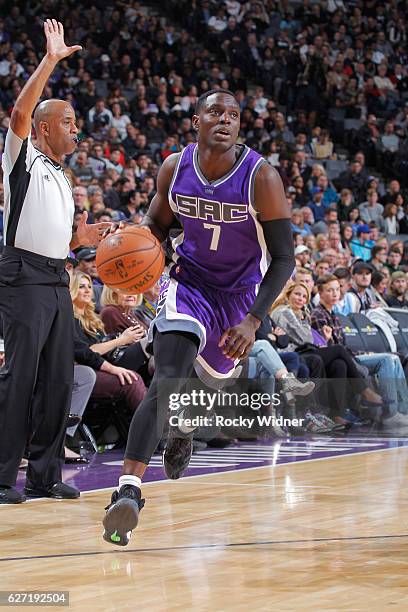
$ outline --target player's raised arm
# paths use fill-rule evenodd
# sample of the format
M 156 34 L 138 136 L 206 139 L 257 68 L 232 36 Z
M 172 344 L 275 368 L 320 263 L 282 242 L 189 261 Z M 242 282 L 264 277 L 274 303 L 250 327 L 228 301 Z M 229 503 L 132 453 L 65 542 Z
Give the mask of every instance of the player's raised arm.
M 174 221 L 175 217 L 168 200 L 168 192 L 179 157 L 181 153 L 175 153 L 166 158 L 159 171 L 157 179 L 157 191 L 151 202 L 148 210 L 141 224 L 147 226 L 159 241 L 162 242 L 167 238 L 170 228 Z
M 57 63 L 62 59 L 83 48 L 79 45 L 71 46 L 67 46 L 64 41 L 64 32 L 62 24 L 53 19 L 47 19 L 44 24 L 44 31 L 47 43 L 46 53 L 35 71 L 25 85 L 19 96 L 13 109 L 10 122 L 10 126 L 13 132 L 20 138 L 24 140 L 30 134 L 31 128 L 31 116 L 40 98 L 46 84 Z
M 255 180 L 254 195 L 255 205 L 263 231 L 266 245 L 271 257 L 271 261 L 259 289 L 258 294 L 253 305 L 250 310 L 250 314 L 261 321 L 265 318 L 272 304 L 280 293 L 295 267 L 294 246 L 290 219 L 291 215 L 281 179 L 277 171 L 268 164 L 264 164 L 260 169 Z

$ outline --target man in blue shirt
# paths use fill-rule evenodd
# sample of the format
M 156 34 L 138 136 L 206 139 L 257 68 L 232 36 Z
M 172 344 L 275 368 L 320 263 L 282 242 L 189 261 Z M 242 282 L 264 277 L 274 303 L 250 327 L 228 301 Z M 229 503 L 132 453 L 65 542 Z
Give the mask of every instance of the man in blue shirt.
M 371 230 L 369 226 L 364 224 L 357 227 L 357 237 L 350 241 L 350 245 L 353 257 L 365 261 L 369 261 L 371 258 L 371 250 L 373 246 L 373 241 L 369 240 L 369 237 Z

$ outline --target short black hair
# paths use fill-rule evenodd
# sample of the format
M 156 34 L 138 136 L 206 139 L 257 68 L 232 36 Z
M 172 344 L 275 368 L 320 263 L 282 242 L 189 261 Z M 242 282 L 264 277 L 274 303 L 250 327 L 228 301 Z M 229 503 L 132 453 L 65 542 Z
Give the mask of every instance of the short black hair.
M 336 268 L 333 273 L 334 275 L 338 280 L 343 279 L 350 280 L 351 276 L 349 270 L 346 268 L 339 267 L 341 268 Z
M 227 89 L 223 88 L 215 88 L 207 91 L 200 95 L 197 100 L 195 110 L 195 114 L 199 114 L 206 100 L 209 96 L 217 93 L 226 94 L 232 96 L 236 102 L 239 107 L 238 100 L 233 92 Z
M 371 259 L 373 259 L 379 253 L 387 249 L 386 248 L 384 245 L 376 245 L 372 248 L 371 253 Z
M 374 270 L 372 274 L 371 284 L 375 287 L 377 287 L 382 281 L 382 280 L 386 278 L 386 275 L 382 273 L 382 272 L 378 270 Z

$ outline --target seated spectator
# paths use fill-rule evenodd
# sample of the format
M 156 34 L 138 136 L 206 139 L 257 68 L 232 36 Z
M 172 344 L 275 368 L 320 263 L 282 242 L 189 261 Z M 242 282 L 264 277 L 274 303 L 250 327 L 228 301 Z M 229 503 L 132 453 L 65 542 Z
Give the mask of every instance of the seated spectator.
M 390 203 L 396 202 L 395 201 L 395 197 L 401 193 L 401 186 L 399 181 L 395 179 L 394 179 L 390 181 L 386 192 L 382 199 L 382 202 L 384 206 Z M 407 107 L 407 112 L 408 110 L 408 105 Z
M 129 116 L 127 114 L 123 114 L 121 106 L 118 102 L 112 103 L 112 113 L 111 126 L 117 129 L 122 142 L 126 138 L 127 134 L 127 129 L 126 131 L 127 126 L 131 123 Z
M 311 147 L 312 151 L 312 157 L 316 159 L 334 159 L 334 145 L 330 138 L 329 131 L 322 129 L 318 138 L 318 139 L 312 141 Z
M 371 249 L 371 258 L 369 261 L 370 265 L 377 270 L 381 271 L 387 261 L 387 257 L 388 249 L 382 245 L 376 245 Z
M 311 193 L 312 193 L 312 189 L 317 186 L 318 179 L 322 176 L 326 176 L 326 172 L 324 168 L 321 164 L 313 164 L 309 179 L 308 178 L 307 186 L 310 192 Z
M 76 178 L 76 183 L 86 186 L 90 184 L 93 179 L 95 178 L 92 167 L 88 159 L 88 154 L 84 151 L 80 151 L 76 156 L 75 162 L 70 166 Z
M 373 269 L 368 262 L 358 261 L 353 265 L 352 272 L 352 282 L 348 294 L 351 305 L 351 313 L 364 312 L 379 305 L 374 301 L 370 291 L 371 285 L 371 281 Z
M 89 208 L 92 213 L 95 213 L 101 210 L 105 209 L 105 206 L 103 198 L 103 192 L 102 188 L 98 185 L 89 185 L 87 192 L 87 197 L 89 205 Z
M 369 189 L 367 192 L 367 200 L 359 205 L 360 217 L 367 225 L 370 221 L 374 221 L 379 227 L 383 227 L 383 217 L 384 207 L 378 201 L 378 195 L 377 191 L 373 189 Z
M 305 236 L 312 233 L 311 229 L 308 224 L 304 223 L 303 216 L 299 209 L 292 209 L 291 221 L 292 231 L 300 234 L 303 236 Z
M 316 240 L 315 236 L 312 234 L 306 236 L 304 240 L 304 244 L 309 248 L 312 254 L 313 260 L 315 257 L 317 249 Z
M 140 209 L 142 205 L 142 200 L 140 192 L 137 190 L 132 190 L 126 194 L 128 199 L 126 206 L 121 206 L 118 210 L 123 212 L 127 219 L 131 219 Z
M 82 272 L 90 277 L 94 286 L 98 286 L 102 287 L 103 284 L 98 275 L 98 271 L 96 265 L 96 249 L 91 247 L 83 247 L 76 252 L 76 259 L 78 263 L 77 268 L 78 271 Z
M 373 245 L 371 240 L 369 240 L 370 232 L 371 231 L 368 225 L 365 224 L 357 226 L 357 237 L 349 242 L 349 246 L 350 244 L 352 254 L 354 258 L 363 260 L 364 261 L 369 261 L 371 258 L 371 250 Z
M 340 193 L 340 198 L 337 204 L 338 215 L 339 221 L 347 222 L 348 218 L 348 213 L 354 206 L 353 196 L 351 190 L 346 188 L 343 188 Z
M 124 170 L 124 163 L 125 163 L 123 154 L 121 152 L 120 148 L 116 147 L 112 147 L 109 160 L 110 166 L 110 168 L 112 168 L 116 170 L 121 176 Z
M 333 274 L 337 279 L 339 283 L 339 288 L 340 296 L 338 301 L 333 307 L 333 312 L 336 314 L 340 314 L 347 315 L 353 312 L 353 296 L 349 293 L 351 286 L 351 275 L 348 269 L 340 267 L 334 270 Z M 320 294 L 319 296 L 319 302 L 320 300 Z
M 92 148 L 89 157 L 89 164 L 92 168 L 93 174 L 98 180 L 103 176 L 104 176 L 108 169 L 112 167 L 108 159 L 104 157 L 104 153 L 102 145 L 97 142 Z
M 398 209 L 397 204 L 391 203 L 386 205 L 383 216 L 383 230 L 386 235 L 397 235 L 399 232 L 399 225 L 397 217 Z
M 355 354 L 356 361 L 368 368 L 370 374 L 374 374 L 378 377 L 379 389 L 382 396 L 387 399 L 383 408 L 382 421 L 384 425 L 392 424 L 391 418 L 399 412 L 407 413 L 408 391 L 404 372 L 398 355 L 385 353 Z M 344 334 L 339 319 L 333 311 L 334 306 L 338 303 L 340 295 L 339 283 L 336 277 L 332 275 L 328 275 L 318 280 L 318 287 L 320 298 L 320 303 L 312 312 L 311 319 L 313 328 L 321 334 L 326 336 L 329 346 L 344 346 Z M 362 390 L 361 394 L 365 399 L 365 404 L 369 407 L 372 402 L 378 402 L 379 397 L 376 393 L 376 399 L 367 396 L 367 390 Z M 374 393 L 370 388 L 369 395 Z
M 314 255 L 314 259 L 318 260 L 323 257 L 324 252 L 329 246 L 328 240 L 328 236 L 325 234 L 318 234 L 316 237 L 316 251 Z
M 388 293 L 385 300 L 389 307 L 398 308 L 403 308 L 408 309 L 408 300 L 406 299 L 407 287 L 407 280 L 406 273 L 401 271 L 396 271 L 391 274 L 391 280 Z
M 366 177 L 362 173 L 362 166 L 360 162 L 354 161 L 351 165 L 349 170 L 344 171 L 334 182 L 336 188 L 341 190 L 347 188 L 351 190 L 355 201 L 361 202 L 366 192 Z
M 294 252 L 298 267 L 303 267 L 307 268 L 311 265 L 310 258 L 311 260 L 311 255 L 310 251 L 308 247 L 304 245 L 300 245 L 296 247 Z
M 384 132 L 380 137 L 377 143 L 378 151 L 381 153 L 383 168 L 387 176 L 392 176 L 393 172 L 393 167 L 395 160 L 395 154 L 399 151 L 400 145 L 400 139 L 394 130 L 394 123 L 388 120 L 385 124 Z
M 101 137 L 106 134 L 109 128 L 112 124 L 112 120 L 113 116 L 111 111 L 106 107 L 106 103 L 104 98 L 98 98 L 96 102 L 94 107 L 91 108 L 88 113 L 88 126 L 91 133 L 96 136 Z
M 310 303 L 305 306 L 305 313 L 310 314 L 312 307 L 312 302 L 316 295 L 316 288 L 313 273 L 311 269 L 300 267 L 302 268 L 297 268 L 293 280 L 294 282 L 304 284 L 308 289 L 310 293 L 311 299 Z
M 96 380 L 91 397 L 122 399 L 131 414 L 135 411 L 145 395 L 146 389 L 143 380 L 136 372 L 139 366 L 137 360 L 132 358 L 134 343 L 139 340 L 145 332 L 131 327 L 126 330 L 117 338 L 106 340 L 105 331 L 102 321 L 96 313 L 92 298 L 92 285 L 90 276 L 77 272 L 72 275 L 70 288 L 75 320 L 75 359 L 77 363 L 88 366 L 94 369 L 96 373 Z M 111 363 L 107 358 L 107 355 L 115 363 Z M 130 362 L 132 369 L 128 369 Z
M 74 200 L 75 210 L 82 212 L 89 209 L 89 203 L 87 197 L 87 190 L 85 186 L 78 185 L 74 187 L 72 191 Z
M 323 204 L 328 207 L 332 205 L 337 203 L 339 199 L 339 195 L 333 185 L 331 184 L 326 175 L 321 175 L 317 181 L 317 187 L 320 187 L 323 191 Z
M 323 203 L 323 198 L 324 194 L 322 188 L 317 186 L 312 188 L 312 200 L 309 201 L 307 205 L 310 207 L 313 213 L 315 221 L 316 222 L 323 220 L 326 208 L 326 207 Z
M 322 220 L 318 221 L 313 225 L 312 230 L 315 235 L 324 234 L 328 234 L 330 225 L 333 223 L 337 223 L 337 219 L 338 215 L 335 203 L 329 207 L 324 210 L 324 216 Z
M 274 140 L 271 140 L 266 148 L 265 157 L 269 164 L 270 164 L 274 167 L 279 167 L 279 156 L 280 154 L 278 142 Z
M 365 400 L 376 405 L 381 405 L 381 397 L 370 389 L 356 365 L 354 360 L 341 343 L 333 340 L 342 334 L 340 323 L 334 326 L 325 324 L 318 326 L 317 333 L 313 332 L 309 319 L 304 313 L 304 306 L 310 302 L 310 295 L 306 286 L 299 283 L 292 283 L 284 291 L 272 307 L 271 315 L 278 326 L 285 330 L 289 337 L 290 341 L 288 348 L 292 350 L 307 346 L 307 351 L 319 356 L 322 360 L 328 378 L 343 379 L 349 379 L 355 392 L 361 393 Z M 338 384 L 334 387 L 329 385 L 330 399 L 329 404 L 332 411 L 332 418 L 336 423 L 347 425 L 347 392 L 345 384 Z M 316 329 L 315 325 L 318 319 L 316 315 L 312 320 Z M 311 312 L 316 313 L 316 309 Z M 334 343 L 339 345 L 334 347 Z
M 315 222 L 312 210 L 307 206 L 302 206 L 300 209 L 301 214 L 302 212 L 304 223 L 307 224 L 310 228 Z
M 381 269 L 381 271 L 377 269 L 372 272 L 371 286 L 370 291 L 374 302 L 381 304 L 385 309 L 388 305 L 386 299 L 387 289 L 388 291 L 389 280 L 386 274 L 385 275 Z
M 388 268 L 391 274 L 394 272 L 401 271 L 402 269 L 400 265 L 402 258 L 402 252 L 399 247 L 392 247 L 389 252 L 387 260 L 385 267 Z
M 341 225 L 341 229 L 340 233 L 341 243 L 343 250 L 349 252 L 351 255 L 351 250 L 350 243 L 353 237 L 353 229 L 351 224 L 342 221 Z

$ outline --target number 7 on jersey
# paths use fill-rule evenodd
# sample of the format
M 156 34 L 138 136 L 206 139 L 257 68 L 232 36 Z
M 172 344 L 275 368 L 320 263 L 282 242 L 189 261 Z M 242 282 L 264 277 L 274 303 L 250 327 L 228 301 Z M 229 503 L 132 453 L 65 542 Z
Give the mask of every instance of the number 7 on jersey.
M 203 226 L 205 229 L 209 229 L 213 231 L 210 247 L 210 250 L 215 251 L 217 251 L 221 231 L 221 227 L 222 226 L 205 223 L 204 222 Z

